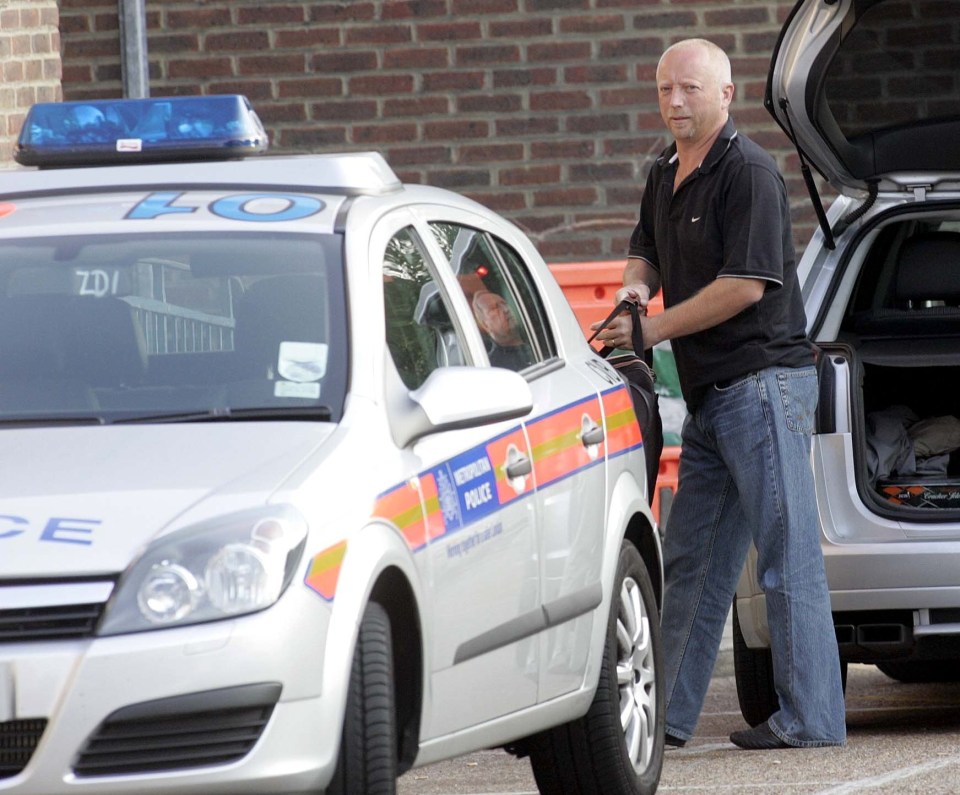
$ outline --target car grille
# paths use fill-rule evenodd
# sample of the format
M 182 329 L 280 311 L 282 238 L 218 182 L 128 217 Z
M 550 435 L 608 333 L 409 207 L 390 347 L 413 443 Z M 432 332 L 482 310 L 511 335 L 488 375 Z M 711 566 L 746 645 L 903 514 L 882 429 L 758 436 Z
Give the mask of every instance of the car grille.
M 266 683 L 194 694 L 139 704 L 116 711 L 105 720 L 90 739 L 74 764 L 74 773 L 79 777 L 105 776 L 181 769 L 230 763 L 241 759 L 253 748 L 263 731 L 279 698 L 281 687 L 278 683 Z
M 0 779 L 7 778 L 17 775 L 25 768 L 31 757 L 47 724 L 46 719 L 28 719 L 0 722 Z
M 0 643 L 91 637 L 104 608 L 104 604 L 80 604 L 45 607 L 31 607 L 0 610 Z

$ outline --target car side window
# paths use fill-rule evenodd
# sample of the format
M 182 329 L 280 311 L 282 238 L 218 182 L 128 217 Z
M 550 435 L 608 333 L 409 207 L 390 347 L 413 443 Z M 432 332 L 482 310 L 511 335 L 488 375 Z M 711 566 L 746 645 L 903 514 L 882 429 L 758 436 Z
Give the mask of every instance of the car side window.
M 472 310 L 474 319 L 487 348 L 491 365 L 520 371 L 553 356 L 553 343 L 544 323 L 543 307 L 522 261 L 506 244 L 479 230 L 449 222 L 432 222 L 430 226 L 442 248 Z
M 412 228 L 407 227 L 396 233 L 386 247 L 382 266 L 383 272 L 387 345 L 402 380 L 410 390 L 419 387 L 434 370 L 443 366 L 455 366 L 464 364 L 462 341 L 452 319 L 452 314 L 427 265 L 427 258 L 420 240 Z

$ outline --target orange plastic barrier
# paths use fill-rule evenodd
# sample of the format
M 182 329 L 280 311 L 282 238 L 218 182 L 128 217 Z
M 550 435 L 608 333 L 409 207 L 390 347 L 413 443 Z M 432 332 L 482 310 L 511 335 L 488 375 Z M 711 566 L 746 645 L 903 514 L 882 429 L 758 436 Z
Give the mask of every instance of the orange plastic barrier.
M 652 510 L 654 517 L 662 529 L 666 529 L 672 502 L 678 486 L 678 474 L 680 451 L 680 447 L 671 445 L 663 448 L 660 460 L 658 473 L 652 505 Z
M 614 307 L 616 293 L 623 285 L 624 261 L 598 261 L 594 262 L 558 263 L 548 265 L 572 308 L 586 336 L 591 336 L 590 324 L 604 319 Z M 662 302 L 659 295 L 649 302 L 648 312 L 653 315 L 662 310 Z
M 622 286 L 624 260 L 549 264 L 549 268 L 558 282 L 573 310 L 586 337 L 592 335 L 591 324 L 604 319 L 613 308 L 617 290 Z M 678 481 L 678 472 L 680 447 L 671 445 L 663 448 L 652 506 L 653 515 L 661 527 L 665 527 Z M 662 310 L 662 302 L 659 294 L 649 303 L 648 312 L 653 315 Z

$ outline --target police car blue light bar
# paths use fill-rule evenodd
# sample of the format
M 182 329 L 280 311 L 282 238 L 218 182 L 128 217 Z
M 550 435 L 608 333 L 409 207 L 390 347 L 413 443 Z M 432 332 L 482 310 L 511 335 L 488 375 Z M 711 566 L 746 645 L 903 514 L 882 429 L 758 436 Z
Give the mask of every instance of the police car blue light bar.
M 22 165 L 43 167 L 237 158 L 266 151 L 268 141 L 263 125 L 247 99 L 239 94 L 214 96 L 99 100 L 36 104 L 30 109 L 23 125 L 14 157 Z

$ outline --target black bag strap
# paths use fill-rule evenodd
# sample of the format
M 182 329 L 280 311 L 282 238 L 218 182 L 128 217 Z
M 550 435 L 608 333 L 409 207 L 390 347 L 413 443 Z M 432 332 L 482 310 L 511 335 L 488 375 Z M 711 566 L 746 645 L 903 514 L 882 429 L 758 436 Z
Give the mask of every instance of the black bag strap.
M 599 327 L 588 339 L 588 343 L 592 343 L 599 333 L 609 325 L 622 312 L 627 311 L 631 314 L 632 324 L 632 332 L 631 339 L 635 354 L 646 361 L 648 357 L 644 347 L 643 336 L 638 307 L 636 302 L 628 299 L 624 299 L 618 303 L 611 313 L 607 316 Z M 616 348 L 605 345 L 597 352 L 602 358 L 607 358 Z

